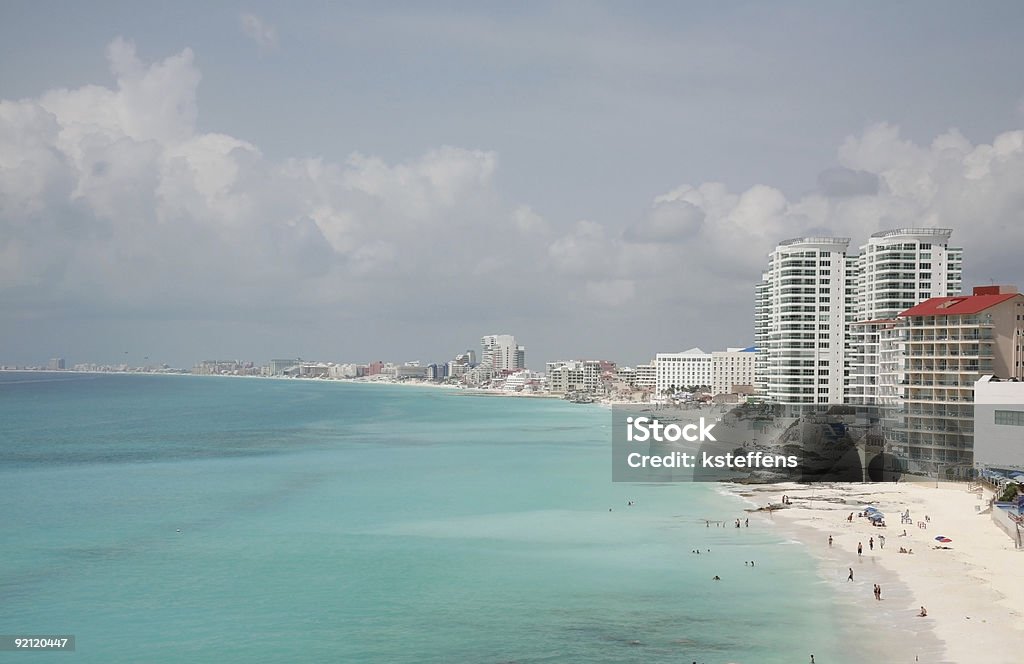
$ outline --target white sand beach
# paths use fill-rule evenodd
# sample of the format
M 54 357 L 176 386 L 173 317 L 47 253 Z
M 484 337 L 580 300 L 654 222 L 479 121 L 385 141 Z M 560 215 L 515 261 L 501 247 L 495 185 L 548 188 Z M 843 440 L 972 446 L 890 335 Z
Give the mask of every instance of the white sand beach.
M 992 520 L 986 510 L 991 491 L 969 492 L 966 483 L 893 483 L 889 484 L 784 484 L 739 486 L 734 491 L 758 505 L 781 505 L 783 494 L 793 503 L 760 515 L 789 530 L 821 559 L 823 575 L 845 584 L 850 567 L 856 579 L 849 585 L 859 609 L 877 610 L 883 641 L 898 639 L 899 660 L 912 653 L 914 661 L 1000 664 L 1020 661 L 1024 643 L 1024 551 L 1015 550 L 1013 542 Z M 875 527 L 857 513 L 870 504 L 885 514 L 886 527 Z M 882 602 L 872 602 L 872 588 L 875 583 L 882 585 Z M 901 513 L 909 509 L 913 523 L 901 524 Z M 916 617 L 921 606 L 927 607 L 927 618 Z M 946 544 L 935 540 L 939 535 L 952 540 Z M 864 549 L 858 557 L 858 542 Z M 913 553 L 899 553 L 901 547 Z

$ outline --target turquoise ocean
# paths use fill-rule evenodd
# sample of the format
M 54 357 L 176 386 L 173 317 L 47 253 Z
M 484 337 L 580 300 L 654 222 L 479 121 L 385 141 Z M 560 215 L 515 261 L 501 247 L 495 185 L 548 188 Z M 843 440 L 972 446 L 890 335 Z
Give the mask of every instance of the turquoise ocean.
M 0 661 L 167 662 L 620 662 L 783 663 L 856 661 L 840 615 L 808 552 L 758 516 L 748 528 L 706 527 L 705 520 L 743 518 L 744 503 L 710 484 L 633 485 L 611 483 L 609 410 L 555 400 L 490 397 L 438 389 L 266 379 L 234 379 L 181 376 L 0 373 L 0 634 L 75 634 L 76 653 L 32 654 L 0 652 Z

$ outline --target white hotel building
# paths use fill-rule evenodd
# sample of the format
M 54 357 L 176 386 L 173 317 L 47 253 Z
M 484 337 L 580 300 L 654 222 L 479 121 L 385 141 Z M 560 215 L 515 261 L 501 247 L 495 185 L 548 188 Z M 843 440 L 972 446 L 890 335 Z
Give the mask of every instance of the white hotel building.
M 496 374 L 505 371 L 515 371 L 525 368 L 525 347 L 516 344 L 514 335 L 501 334 L 497 335 L 489 335 L 482 337 L 481 342 L 482 349 L 481 364 L 492 369 Z
M 852 268 L 846 254 L 850 238 L 807 237 L 787 240 L 779 244 L 769 257 L 769 264 L 757 289 L 755 312 L 755 345 L 757 349 L 757 385 L 759 393 L 781 404 L 804 405 L 843 403 L 845 387 L 845 361 L 846 327 L 852 318 L 851 275 Z
M 904 354 L 895 319 L 899 313 L 933 297 L 957 296 L 962 290 L 962 249 L 949 246 L 951 229 L 900 229 L 876 233 L 860 248 L 861 254 L 854 259 L 855 288 L 854 321 L 850 324 L 848 404 L 896 407 L 901 403 L 899 385 L 904 373 Z
M 850 239 L 825 237 L 797 238 L 783 242 L 770 254 L 768 268 L 756 290 L 755 317 L 755 341 L 757 350 L 757 392 L 784 405 L 864 404 L 898 406 L 899 402 L 898 382 L 902 379 L 903 355 L 897 340 L 895 315 L 928 298 L 959 294 L 961 287 L 962 249 L 949 247 L 950 229 L 928 229 L 889 230 L 872 235 L 857 255 L 847 255 Z
M 655 360 L 656 382 L 656 395 L 665 395 L 675 390 L 682 390 L 688 387 L 706 386 L 714 394 L 732 393 L 738 386 L 752 386 L 754 381 L 755 355 L 752 348 L 730 348 L 725 351 L 705 352 L 699 348 L 693 348 L 679 353 L 658 353 Z

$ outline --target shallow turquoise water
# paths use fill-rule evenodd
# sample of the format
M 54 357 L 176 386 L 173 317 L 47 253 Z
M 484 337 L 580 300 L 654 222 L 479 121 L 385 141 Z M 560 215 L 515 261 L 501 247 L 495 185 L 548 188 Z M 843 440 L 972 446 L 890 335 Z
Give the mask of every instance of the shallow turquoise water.
M 704 520 L 741 517 L 742 505 L 705 484 L 629 485 L 610 483 L 609 411 L 557 401 L 479 397 L 439 390 L 310 382 L 129 375 L 0 374 L 0 506 L 5 532 L 0 541 L 0 633 L 75 633 L 77 653 L 27 657 L 97 662 L 691 662 L 805 662 L 813 651 L 818 662 L 854 661 L 839 642 L 837 617 L 806 553 L 754 518 L 751 528 L 706 528 Z M 0 653 L 0 661 L 27 661 L 22 653 Z

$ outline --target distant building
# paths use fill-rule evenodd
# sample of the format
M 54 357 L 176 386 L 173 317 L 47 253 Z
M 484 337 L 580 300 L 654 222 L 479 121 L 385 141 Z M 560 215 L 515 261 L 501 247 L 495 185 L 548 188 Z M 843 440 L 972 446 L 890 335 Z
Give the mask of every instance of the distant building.
M 426 366 L 426 379 L 434 381 L 443 381 L 448 375 L 448 364 L 444 363 L 433 363 Z
M 511 392 L 530 392 L 539 391 L 542 379 L 541 374 L 524 369 L 510 374 L 506 379 L 503 388 L 504 391 Z
M 447 363 L 446 372 L 446 377 L 460 378 L 470 369 L 476 365 L 476 356 L 473 350 L 468 350 L 463 353 L 458 354 L 455 358 Z
M 711 377 L 711 391 L 713 395 L 742 393 L 747 394 L 753 391 L 755 376 L 756 350 L 753 346 L 745 348 L 729 348 L 725 351 L 714 351 L 711 355 L 712 362 Z
M 636 381 L 636 371 L 630 367 L 618 367 L 616 371 L 616 378 L 620 381 L 628 385 L 634 385 Z
M 461 378 L 469 385 L 476 386 L 482 386 L 490 382 L 496 374 L 494 370 L 488 365 L 482 363 L 474 367 L 467 369 Z
M 426 379 L 428 372 L 428 366 L 422 366 L 418 363 L 407 363 L 396 367 L 395 377 L 399 379 Z
M 297 375 L 306 378 L 327 378 L 330 374 L 330 367 L 327 363 L 319 362 L 303 362 L 298 367 Z
M 506 370 L 513 371 L 525 368 L 525 347 L 516 344 L 514 335 L 500 334 L 502 335 L 489 335 L 482 337 L 481 342 L 482 349 L 481 364 L 488 366 L 496 372 L 501 372 Z
M 58 371 L 62 371 L 66 369 L 66 363 L 64 358 L 53 358 L 49 360 L 47 367 L 49 370 Z
M 698 348 L 692 348 L 686 351 L 675 353 L 657 353 L 656 358 L 656 394 L 660 396 L 696 387 L 705 386 L 710 389 L 712 382 L 712 355 Z
M 329 377 L 337 379 L 349 379 L 359 377 L 365 375 L 366 367 L 362 365 L 348 363 L 344 364 L 334 364 L 329 366 Z
M 649 363 L 635 366 L 635 386 L 639 388 L 648 388 L 652 389 L 656 387 L 657 379 L 657 361 L 653 360 Z
M 598 360 L 570 360 L 546 363 L 546 390 L 553 394 L 568 394 L 574 392 L 587 392 L 595 395 L 601 391 L 602 361 Z
M 235 360 L 206 360 L 199 363 L 192 368 L 192 373 L 200 375 L 259 375 L 260 371 L 252 362 L 243 362 Z
M 269 364 L 269 374 L 272 376 L 279 376 L 284 375 L 288 370 L 297 367 L 302 361 L 298 359 L 272 359 Z

